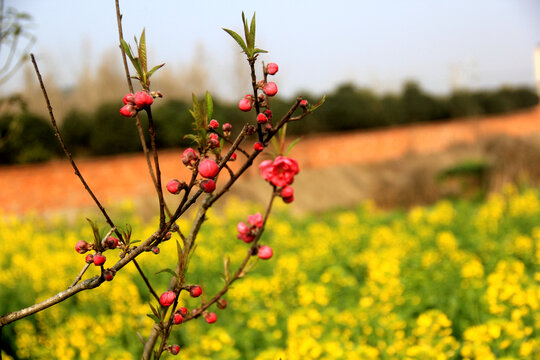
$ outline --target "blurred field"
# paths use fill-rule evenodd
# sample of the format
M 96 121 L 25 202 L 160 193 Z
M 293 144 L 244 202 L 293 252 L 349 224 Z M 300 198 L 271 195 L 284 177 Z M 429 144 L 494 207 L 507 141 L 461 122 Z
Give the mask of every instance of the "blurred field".
M 292 205 L 295 210 L 313 210 L 318 211 L 341 206 L 350 206 L 366 199 L 375 199 L 383 205 L 406 205 L 435 201 L 441 194 L 427 194 L 411 199 L 377 198 L 388 193 L 387 189 L 395 189 L 401 192 L 416 186 L 418 190 L 433 193 L 433 182 L 437 172 L 468 159 L 494 155 L 485 149 L 487 140 L 499 135 L 530 138 L 540 134 L 540 106 L 531 110 L 509 115 L 465 119 L 448 122 L 412 125 L 381 130 L 353 132 L 305 137 L 296 147 L 292 155 L 297 158 L 302 170 L 295 185 L 303 190 L 297 192 L 297 201 Z M 54 161 L 46 164 L 0 167 L 0 210 L 25 214 L 30 211 L 46 213 L 93 207 L 92 200 L 86 193 L 67 161 Z M 138 154 L 78 160 L 78 164 L 83 174 L 98 197 L 104 204 L 112 204 L 125 199 L 134 200 L 139 207 L 151 213 L 155 207 L 154 192 L 143 155 Z M 164 182 L 172 178 L 187 179 L 189 175 L 180 160 L 181 150 L 160 152 L 161 165 Z M 256 169 L 252 169 L 249 177 L 243 181 L 250 183 L 249 189 L 239 184 L 240 191 L 233 189 L 232 193 L 241 198 L 258 200 L 261 187 L 266 185 L 258 178 Z M 427 185 L 419 182 L 422 178 L 432 181 Z
M 537 189 L 518 190 L 508 185 L 502 194 L 491 196 L 483 203 L 441 201 L 432 207 L 415 207 L 407 212 L 383 212 L 369 203 L 345 211 L 329 212 L 316 216 L 292 216 L 280 201 L 261 242 L 273 246 L 275 254 L 271 260 L 261 261 L 225 296 L 230 305 L 226 310 L 211 309 L 218 315 L 218 322 L 210 326 L 201 319 L 180 325 L 173 331 L 170 341 L 181 345 L 180 358 L 202 360 L 221 359 L 269 360 L 362 359 L 539 359 L 540 350 L 540 195 Z M 134 266 L 127 266 L 112 282 L 82 293 L 50 309 L 6 327 L 3 331 L 3 340 L 9 343 L 18 357 L 33 359 L 134 359 L 139 357 L 141 344 L 135 332 L 148 336 L 152 321 L 148 318 L 150 298 Z M 91 238 L 91 229 L 82 218 L 69 225 L 65 219 L 57 216 L 49 221 L 5 216 L 0 218 L 0 314 L 43 299 L 65 288 L 82 267 L 84 256 L 72 250 L 76 240 Z M 245 219 L 246 215 L 262 209 L 262 205 L 230 201 L 221 213 L 212 212 L 198 239 L 197 255 L 191 260 L 189 280 L 202 285 L 206 296 L 212 296 L 222 285 L 223 255 L 230 256 L 233 270 L 240 263 L 246 251 L 247 245 L 236 238 L 236 222 Z M 159 294 L 168 286 L 168 275 L 156 272 L 175 263 L 175 241 L 163 243 L 160 255 L 144 254 L 138 259 Z M 125 203 L 115 211 L 117 222 L 134 224 L 134 238 L 146 237 L 155 227 L 135 216 L 133 204 Z M 183 295 L 182 305 L 192 309 L 201 301 Z M 115 261 L 117 251 L 106 251 L 107 265 Z M 190 220 L 183 220 L 179 227 L 187 229 Z M 92 265 L 88 277 L 98 273 Z

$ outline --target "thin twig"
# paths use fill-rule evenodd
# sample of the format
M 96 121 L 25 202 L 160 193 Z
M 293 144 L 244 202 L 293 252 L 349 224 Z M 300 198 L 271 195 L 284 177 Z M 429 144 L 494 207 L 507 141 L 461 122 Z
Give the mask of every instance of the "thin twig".
M 56 122 L 51 104 L 39 70 L 37 63 L 35 59 L 34 54 L 30 54 L 31 60 L 34 66 L 35 71 L 39 81 L 42 92 L 46 102 L 49 113 L 50 120 L 52 124 L 56 136 L 59 141 L 64 152 L 67 157 L 68 158 L 75 173 L 79 178 L 86 190 L 92 198 L 98 207 L 105 218 L 110 227 L 116 229 L 116 227 L 106 211 L 89 186 L 79 170 L 60 133 Z M 115 230 L 115 234 L 122 240 L 122 236 L 118 230 Z
M 150 283 L 148 279 L 145 275 L 143 271 L 135 259 L 133 259 L 133 262 L 135 266 L 139 272 L 149 290 L 156 300 L 159 302 L 159 297 L 154 290 Z
M 72 283 L 69 287 L 70 288 L 74 286 L 79 282 L 86 271 L 89 268 L 90 264 L 88 263 L 86 263 L 80 272 Z
M 158 153 L 156 143 L 156 137 L 153 119 L 151 109 L 149 106 L 146 110 L 148 117 L 149 127 L 149 131 L 151 139 L 151 146 L 154 160 L 154 164 L 156 179 L 156 189 L 158 197 L 159 204 L 160 220 L 160 229 L 164 227 L 165 223 L 165 212 L 164 214 L 165 205 L 161 183 L 161 173 L 159 164 Z
M 260 112 L 260 110 L 258 98 L 258 89 L 256 75 L 255 70 L 255 66 L 256 56 L 252 58 L 248 57 L 248 61 L 250 68 L 252 84 L 253 93 L 256 113 L 258 115 Z M 257 124 L 257 131 L 259 142 L 263 142 L 262 124 L 258 123 Z

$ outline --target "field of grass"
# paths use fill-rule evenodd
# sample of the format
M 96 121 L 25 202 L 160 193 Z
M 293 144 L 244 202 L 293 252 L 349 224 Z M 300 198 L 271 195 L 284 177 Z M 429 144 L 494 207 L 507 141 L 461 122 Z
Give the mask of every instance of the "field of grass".
M 282 205 L 270 220 L 261 242 L 273 246 L 274 257 L 267 261 L 260 260 L 226 296 L 229 306 L 224 310 L 212 309 L 219 317 L 211 326 L 201 319 L 178 325 L 169 342 L 181 344 L 179 358 L 190 359 L 308 360 L 315 359 L 540 359 L 540 194 L 538 190 L 507 187 L 503 193 L 491 196 L 482 203 L 442 201 L 431 207 L 419 207 L 406 211 L 382 212 L 369 203 L 354 209 L 293 218 Z M 139 357 L 142 346 L 137 334 L 147 337 L 152 325 L 148 303 L 151 299 L 134 266 L 130 265 L 120 272 L 111 283 L 104 283 L 99 289 L 84 292 L 52 308 L 3 328 L 2 340 L 10 343 L 20 359 L 130 359 Z M 66 288 L 84 264 L 84 256 L 74 252 L 74 244 L 81 239 L 91 241 L 91 229 L 83 218 L 71 225 L 62 217 L 46 221 L 5 215 L 0 217 L 0 310 L 3 314 L 44 299 Z M 224 255 L 230 256 L 232 269 L 238 266 L 248 247 L 236 237 L 236 223 L 255 211 L 263 211 L 262 206 L 230 201 L 222 213 L 211 213 L 198 240 L 198 248 L 191 262 L 189 281 L 201 284 L 208 298 L 221 288 Z M 165 267 L 173 267 L 176 255 L 175 241 L 163 244 L 160 255 L 144 254 L 139 258 L 158 294 L 165 290 L 169 281 L 167 273 L 154 274 Z M 133 225 L 135 238 L 146 238 L 155 228 L 137 218 L 129 203 L 117 209 L 116 223 Z M 188 309 L 196 307 L 201 301 L 184 296 L 182 302 Z M 107 264 L 113 263 L 115 254 L 109 250 Z M 179 225 L 185 231 L 189 226 L 188 218 Z M 92 266 L 87 277 L 97 274 L 97 268 Z

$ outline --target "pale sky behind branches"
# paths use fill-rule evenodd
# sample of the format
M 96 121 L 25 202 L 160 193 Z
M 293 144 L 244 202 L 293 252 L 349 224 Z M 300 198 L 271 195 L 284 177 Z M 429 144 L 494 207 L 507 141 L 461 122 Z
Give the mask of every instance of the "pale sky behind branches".
M 145 26 L 151 66 L 165 61 L 169 67 L 192 63 L 197 46 L 204 45 L 210 81 L 218 89 L 208 89 L 227 97 L 227 82 L 234 81 L 233 70 L 238 47 L 222 27 L 241 32 L 241 10 L 249 17 L 256 11 L 257 46 L 270 51 L 261 58 L 281 65 L 278 80 L 281 95 L 293 95 L 304 89 L 317 94 L 331 92 L 339 83 L 350 82 L 379 91 L 398 91 L 405 80 L 415 79 L 428 91 L 441 94 L 449 91 L 455 86 L 470 88 L 492 88 L 504 85 L 534 85 L 533 52 L 540 43 L 540 0 L 483 0 L 423 1 L 419 0 L 395 1 L 292 0 L 268 1 L 224 1 L 122 0 L 124 35 L 130 42 Z M 77 0 L 6 0 L 6 5 L 29 13 L 34 18 L 32 32 L 38 37 L 33 49 L 45 73 L 53 75 L 59 86 L 73 86 L 84 66 L 98 64 L 105 52 L 116 48 L 118 40 L 114 0 L 81 1 Z M 1 91 L 7 93 L 22 88 L 23 74 L 21 70 Z

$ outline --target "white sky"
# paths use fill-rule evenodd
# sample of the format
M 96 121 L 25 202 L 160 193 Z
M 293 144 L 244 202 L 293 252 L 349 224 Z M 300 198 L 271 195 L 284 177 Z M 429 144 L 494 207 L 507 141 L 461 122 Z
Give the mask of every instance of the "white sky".
M 149 45 L 150 63 L 166 62 L 168 66 L 190 63 L 197 44 L 203 44 L 209 56 L 207 64 L 214 64 L 211 82 L 219 83 L 221 74 L 232 69 L 236 50 L 234 42 L 220 27 L 241 31 L 241 10 L 250 17 L 256 10 L 258 46 L 270 51 L 263 59 L 280 64 L 280 93 L 290 95 L 306 88 L 316 93 L 330 92 L 338 83 L 349 81 L 381 91 L 397 90 L 406 79 L 417 79 L 425 89 L 437 93 L 449 92 L 452 84 L 475 88 L 497 87 L 502 84 L 534 86 L 533 51 L 540 43 L 540 0 L 484 0 L 424 1 L 418 0 L 396 1 L 291 0 L 269 1 L 223 1 L 121 0 L 124 17 L 124 36 L 130 40 L 145 27 Z M 6 0 L 6 7 L 12 6 L 32 14 L 37 42 L 33 49 L 46 73 L 54 73 L 58 82 L 65 86 L 73 85 L 84 64 L 97 63 L 104 52 L 117 46 L 116 20 L 113 0 L 82 1 L 78 0 Z M 1 90 L 7 92 L 19 87 L 22 81 L 21 73 Z M 216 92 L 223 92 L 226 86 L 221 86 Z

